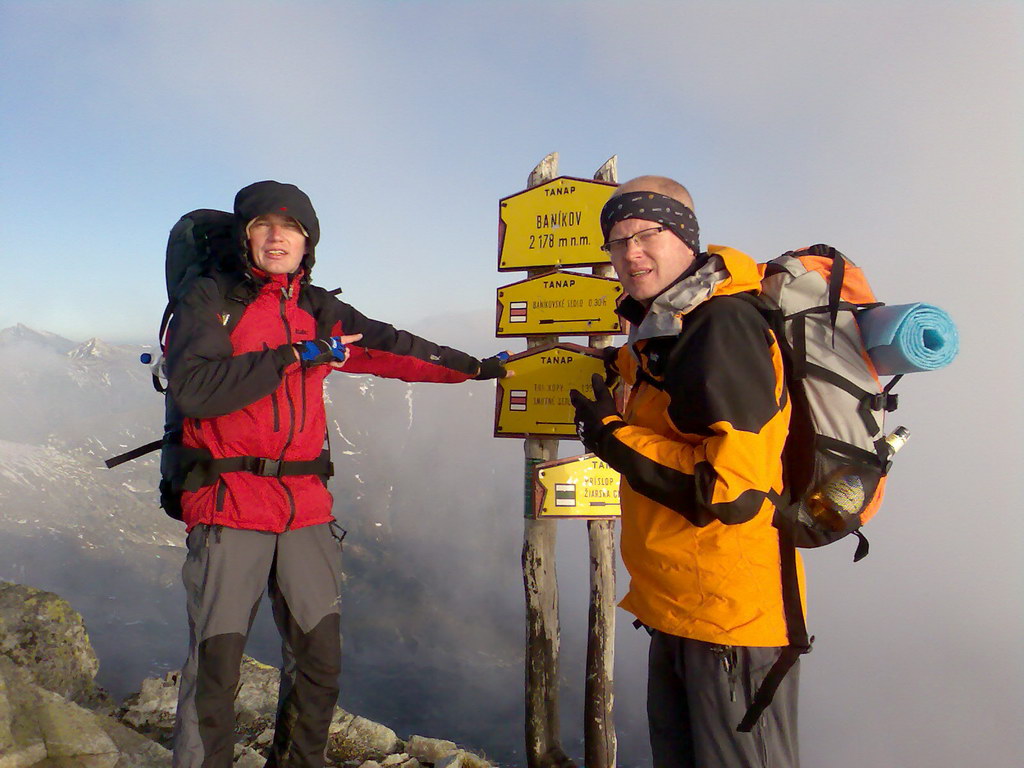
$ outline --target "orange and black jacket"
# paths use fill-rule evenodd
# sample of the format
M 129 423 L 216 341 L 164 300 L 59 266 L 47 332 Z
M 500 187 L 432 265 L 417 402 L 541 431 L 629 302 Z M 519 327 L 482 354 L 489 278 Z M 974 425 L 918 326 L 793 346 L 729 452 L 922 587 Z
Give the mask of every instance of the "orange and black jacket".
M 632 580 L 621 605 L 648 626 L 675 635 L 714 643 L 745 646 L 782 646 L 788 643 L 782 596 L 780 552 L 769 491 L 782 492 L 782 453 L 788 431 L 790 411 L 784 380 L 783 361 L 777 342 L 758 310 L 735 294 L 758 290 L 760 282 L 757 266 L 745 253 L 712 245 L 707 261 L 693 274 L 668 289 L 647 308 L 628 298 L 619 310 L 632 324 L 629 343 L 619 350 L 614 366 L 629 389 L 622 421 L 609 416 L 596 453 L 621 474 L 622 556 Z
M 291 345 L 305 340 L 341 335 L 363 334 L 363 338 L 352 346 L 343 370 L 405 380 L 456 383 L 472 378 L 479 370 L 479 360 L 465 353 L 438 345 L 365 316 L 321 288 L 303 282 L 298 275 L 261 275 L 263 282 L 254 286 L 234 327 L 228 331 L 223 291 L 212 277 L 198 279 L 177 310 L 170 327 L 167 355 L 170 393 L 184 417 L 182 446 L 214 460 L 250 457 L 284 463 L 314 463 L 322 454 L 327 434 L 323 384 L 332 366 L 303 367 L 296 361 Z M 332 497 L 319 473 L 268 476 L 248 471 L 226 471 L 207 484 L 182 494 L 183 518 L 189 529 L 198 524 L 278 532 L 332 520 Z

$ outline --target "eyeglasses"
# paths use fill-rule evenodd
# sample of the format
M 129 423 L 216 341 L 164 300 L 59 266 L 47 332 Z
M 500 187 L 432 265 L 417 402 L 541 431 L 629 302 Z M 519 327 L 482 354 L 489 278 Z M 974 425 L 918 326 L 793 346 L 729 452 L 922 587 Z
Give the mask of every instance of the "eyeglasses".
M 630 242 L 642 249 L 649 243 L 653 237 L 668 228 L 665 226 L 658 226 L 642 230 L 628 237 L 611 240 L 600 246 L 601 250 L 616 256 L 622 256 L 627 252 Z

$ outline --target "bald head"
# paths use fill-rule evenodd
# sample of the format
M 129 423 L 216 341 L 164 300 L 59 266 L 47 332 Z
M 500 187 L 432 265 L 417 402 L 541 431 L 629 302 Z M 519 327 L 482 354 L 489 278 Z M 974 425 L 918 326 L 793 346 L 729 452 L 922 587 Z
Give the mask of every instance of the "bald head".
M 643 191 L 658 193 L 682 203 L 690 209 L 694 209 L 692 197 L 686 188 L 679 183 L 667 177 L 650 175 L 645 175 L 630 180 L 619 186 L 610 197 L 614 198 L 630 192 Z

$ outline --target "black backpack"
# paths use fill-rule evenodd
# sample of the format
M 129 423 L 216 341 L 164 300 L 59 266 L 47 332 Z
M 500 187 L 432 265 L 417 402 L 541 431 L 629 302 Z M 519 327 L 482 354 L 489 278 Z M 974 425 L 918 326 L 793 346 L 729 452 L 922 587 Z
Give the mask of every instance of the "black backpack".
M 209 209 L 198 209 L 182 216 L 170 231 L 165 258 L 165 272 L 168 301 L 161 320 L 158 336 L 161 354 L 154 363 L 150 354 L 142 355 L 142 361 L 151 365 L 154 389 L 165 395 L 165 420 L 163 437 L 105 461 L 106 468 L 111 468 L 159 449 L 161 453 L 160 505 L 169 516 L 178 520 L 182 520 L 181 499 L 182 486 L 189 471 L 201 457 L 191 456 L 181 444 L 183 419 L 165 385 L 166 332 L 175 309 L 199 277 L 209 277 L 215 279 L 224 301 L 224 324 L 229 333 L 234 328 L 251 296 L 235 262 L 237 246 L 234 241 L 234 217 L 231 213 Z

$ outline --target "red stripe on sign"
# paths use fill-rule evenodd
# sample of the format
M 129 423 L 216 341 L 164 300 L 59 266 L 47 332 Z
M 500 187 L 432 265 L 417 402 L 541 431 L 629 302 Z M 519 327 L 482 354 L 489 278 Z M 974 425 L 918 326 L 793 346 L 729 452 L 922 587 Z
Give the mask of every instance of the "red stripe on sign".
M 509 409 L 517 411 L 525 411 L 527 407 L 528 392 L 524 390 L 511 390 L 509 394 Z

